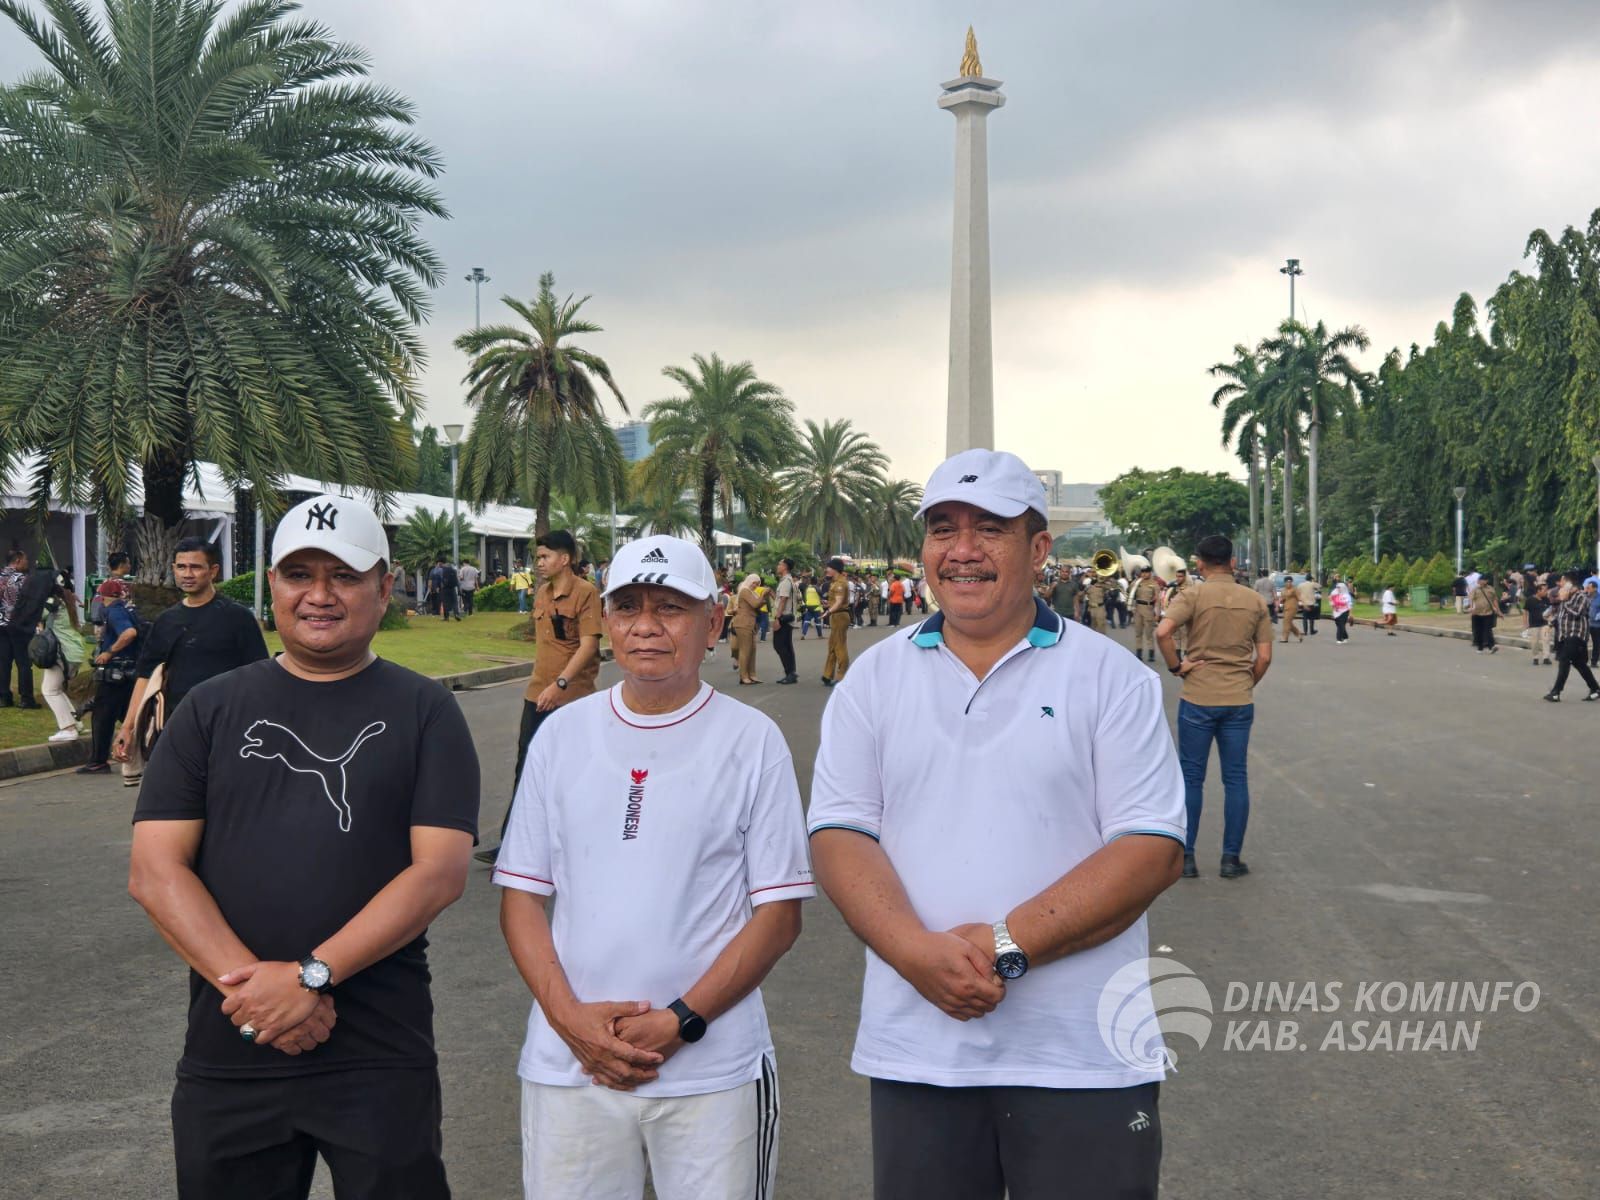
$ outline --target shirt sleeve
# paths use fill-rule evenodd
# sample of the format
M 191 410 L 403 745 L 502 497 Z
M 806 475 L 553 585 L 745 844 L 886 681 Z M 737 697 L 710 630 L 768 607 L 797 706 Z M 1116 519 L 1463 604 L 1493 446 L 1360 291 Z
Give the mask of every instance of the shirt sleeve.
M 515 791 L 510 818 L 497 857 L 491 880 L 497 885 L 542 895 L 552 895 L 555 891 L 549 823 L 544 781 L 550 777 L 543 749 L 550 741 L 547 735 L 543 740 L 536 737 L 530 744 L 522 774 Z
M 883 811 L 882 785 L 872 728 L 844 683 L 831 694 L 823 716 L 821 736 L 813 777 L 809 824 L 810 835 L 824 829 L 848 829 L 879 840 Z
M 1182 843 L 1186 841 L 1186 816 L 1184 784 L 1177 754 L 1162 706 L 1159 677 L 1151 674 L 1100 714 L 1093 752 L 1095 805 L 1104 844 L 1129 834 L 1152 834 L 1172 838 Z
M 423 729 L 417 756 L 417 768 L 410 813 L 410 825 L 456 829 L 468 832 L 476 842 L 480 784 L 479 763 L 468 725 L 454 697 L 440 688 L 441 693 Z
M 598 591 L 590 587 L 585 590 L 577 615 L 579 637 L 600 636 L 603 631 L 601 604 Z
M 1171 594 L 1164 611 L 1164 618 L 1178 625 L 1187 624 L 1192 615 L 1193 601 L 1187 591 L 1179 591 L 1175 595 Z
M 782 900 L 806 900 L 815 896 L 804 815 L 792 759 L 778 730 L 768 730 L 762 773 L 753 797 L 744 834 L 747 884 L 751 906 Z
M 147 820 L 203 820 L 207 815 L 207 787 L 210 734 L 200 714 L 201 705 L 187 697 L 169 718 L 145 768 L 133 818 L 134 823 Z

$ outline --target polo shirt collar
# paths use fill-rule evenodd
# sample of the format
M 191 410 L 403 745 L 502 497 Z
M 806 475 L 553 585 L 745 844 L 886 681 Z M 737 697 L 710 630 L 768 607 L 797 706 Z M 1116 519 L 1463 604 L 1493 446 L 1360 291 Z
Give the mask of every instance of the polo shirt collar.
M 553 599 L 560 599 L 571 593 L 576 577 L 573 573 L 568 573 L 564 578 L 562 590 L 557 591 L 554 580 L 546 582 L 543 586 L 549 590 Z
M 1056 645 L 1061 639 L 1065 626 L 1065 619 L 1035 595 L 1034 600 L 1035 611 L 1033 624 L 1026 634 L 1026 643 L 1035 648 L 1046 648 Z M 933 614 L 918 625 L 911 635 L 913 643 L 923 649 L 936 648 L 944 643 L 943 631 L 944 615 L 941 611 Z

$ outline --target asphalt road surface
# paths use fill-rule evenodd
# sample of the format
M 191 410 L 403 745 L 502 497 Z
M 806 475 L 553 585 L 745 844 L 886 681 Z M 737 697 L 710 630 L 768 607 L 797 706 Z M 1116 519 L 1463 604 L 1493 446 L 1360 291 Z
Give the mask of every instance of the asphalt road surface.
M 1600 1053 L 1594 762 L 1600 738 L 1600 704 L 1539 703 L 1552 673 L 1516 651 L 1482 657 L 1460 642 L 1359 630 L 1340 648 L 1330 630 L 1306 643 L 1284 646 L 1259 694 L 1251 760 L 1253 803 L 1245 880 L 1217 878 L 1221 798 L 1213 767 L 1199 856 L 1204 877 L 1174 886 L 1151 911 L 1151 951 L 1180 964 L 1158 992 L 1178 1068 L 1163 1089 L 1164 1197 L 1360 1197 L 1573 1200 L 1594 1196 Z M 171 1196 L 168 1101 L 182 1034 L 184 971 L 124 892 L 132 794 L 113 780 L 67 775 L 27 779 L 0 789 L 0 1196 L 32 1199 Z M 488 871 L 476 866 L 466 896 L 433 926 L 431 957 L 444 1088 L 446 1156 L 456 1195 L 472 1200 L 518 1195 L 517 1060 L 529 999 L 502 946 Z M 804 936 L 764 987 L 783 1080 L 780 1194 L 826 1200 L 870 1193 L 867 1088 L 847 1067 L 858 1006 L 862 953 L 828 901 L 808 903 Z M 802 686 L 735 689 L 724 649 L 705 676 L 775 716 L 787 734 L 806 790 L 826 691 L 817 684 L 823 649 L 816 638 L 800 643 Z M 483 827 L 496 829 L 508 792 L 521 687 L 512 685 L 461 694 L 484 767 Z M 761 646 L 758 670 L 775 680 L 776 658 Z M 994 763 L 994 787 L 1007 787 L 1004 763 Z M 857 650 L 886 631 L 854 634 Z

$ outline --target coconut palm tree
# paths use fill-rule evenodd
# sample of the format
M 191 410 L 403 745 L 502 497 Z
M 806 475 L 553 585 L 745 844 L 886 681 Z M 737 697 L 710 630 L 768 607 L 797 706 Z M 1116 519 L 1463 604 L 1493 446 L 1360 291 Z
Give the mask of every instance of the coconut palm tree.
M 1317 533 L 1319 514 L 1319 485 L 1318 474 L 1320 439 L 1323 427 L 1354 409 L 1358 398 L 1372 389 L 1372 379 L 1350 359 L 1350 352 L 1368 350 L 1371 341 L 1361 326 L 1351 326 L 1331 334 L 1323 321 L 1312 327 L 1291 319 L 1280 326 L 1277 335 L 1262 342 L 1261 350 L 1266 363 L 1263 385 L 1275 395 L 1273 407 L 1283 429 L 1297 431 L 1303 418 L 1307 426 L 1308 512 L 1311 545 L 1309 559 L 1315 572 L 1320 573 Z M 1289 467 L 1286 456 L 1286 493 Z
M 442 509 L 437 514 L 426 508 L 419 508 L 396 530 L 395 545 L 396 560 L 402 565 L 416 572 L 425 573 L 441 558 L 450 561 L 452 557 L 452 523 L 449 513 Z M 469 542 L 470 538 L 464 519 L 458 516 L 455 523 L 461 543 Z
M 420 404 L 414 381 L 424 354 L 416 330 L 441 263 L 417 231 L 420 217 L 447 215 L 431 180 L 442 168 L 434 148 L 407 131 L 415 113 L 404 97 L 368 82 L 368 58 L 315 23 L 290 18 L 287 0 L 247 0 L 226 10 L 216 1 L 106 0 L 103 19 L 79 0 L 39 0 L 42 16 L 21 0 L 0 0 L 0 10 L 44 59 L 41 69 L 0 90 L 0 465 L 37 451 L 32 501 L 92 504 L 106 520 L 127 515 L 135 467 L 142 472 L 144 509 L 168 549 L 184 517 L 182 489 L 200 459 L 217 463 L 231 488 L 251 488 L 273 509 L 277 479 L 289 470 L 386 493 L 413 468 L 410 426 Z
M 779 475 L 778 502 L 783 522 L 794 535 L 808 540 L 828 554 L 837 550 L 846 536 L 861 542 L 869 527 L 869 508 L 881 489 L 889 459 L 865 434 L 855 431 L 850 420 L 826 421 L 820 426 L 808 419 L 792 464 Z
M 625 413 L 628 407 L 604 359 L 567 341 L 572 337 L 601 332 L 601 327 L 578 315 L 589 298 L 557 300 L 552 273 L 541 274 L 538 295 L 529 303 L 507 296 L 501 300 L 523 323 L 485 325 L 458 336 L 454 345 L 471 357 L 466 401 L 476 412 L 459 461 L 460 494 L 475 504 L 509 501 L 518 495 L 535 510 L 535 534 L 547 532 L 552 493 L 563 490 L 581 501 L 609 504 L 624 488 L 626 465 L 615 435 L 606 418 L 595 380 L 607 387 Z
M 753 522 L 766 518 L 774 498 L 773 476 L 791 462 L 797 450 L 792 404 L 777 386 L 760 379 L 749 362 L 727 363 L 714 353 L 709 358 L 693 355 L 694 370 L 671 365 L 662 372 L 682 388 L 683 394 L 654 402 L 644 409 L 654 449 L 642 472 L 647 487 L 657 494 L 679 494 L 690 490 L 697 499 L 698 526 L 703 550 L 715 561 L 713 526 L 714 509 L 729 516 L 736 502 L 742 503 Z
M 1263 472 L 1261 463 L 1263 446 L 1262 421 L 1268 400 L 1264 387 L 1264 375 L 1260 356 L 1242 344 L 1235 344 L 1233 361 L 1218 362 L 1207 369 L 1211 375 L 1226 380 L 1213 394 L 1210 404 L 1223 409 L 1222 442 L 1225 447 L 1233 443 L 1240 459 L 1248 465 L 1251 556 L 1251 565 L 1272 568 L 1270 545 L 1262 554 L 1262 542 L 1269 543 L 1272 520 L 1270 470 Z M 1264 522 L 1258 512 L 1258 498 L 1263 506 Z
M 897 557 L 914 557 L 919 554 L 922 540 L 922 529 L 916 515 L 922 496 L 922 488 L 907 479 L 882 480 L 868 502 L 868 526 L 870 542 L 881 550 L 890 565 Z
M 630 466 L 630 486 L 627 504 L 630 514 L 630 526 L 641 536 L 656 533 L 677 536 L 696 531 L 698 520 L 696 509 L 684 499 L 682 491 L 669 488 L 665 490 L 649 486 L 645 481 L 646 464 L 643 460 Z

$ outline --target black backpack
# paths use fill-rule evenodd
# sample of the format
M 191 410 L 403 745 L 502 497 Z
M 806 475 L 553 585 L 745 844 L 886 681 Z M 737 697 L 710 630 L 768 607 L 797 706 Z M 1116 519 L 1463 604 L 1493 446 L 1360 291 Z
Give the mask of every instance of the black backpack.
M 47 670 L 60 665 L 60 643 L 54 632 L 47 627 L 31 637 L 28 646 L 28 655 L 34 665 L 42 670 Z

